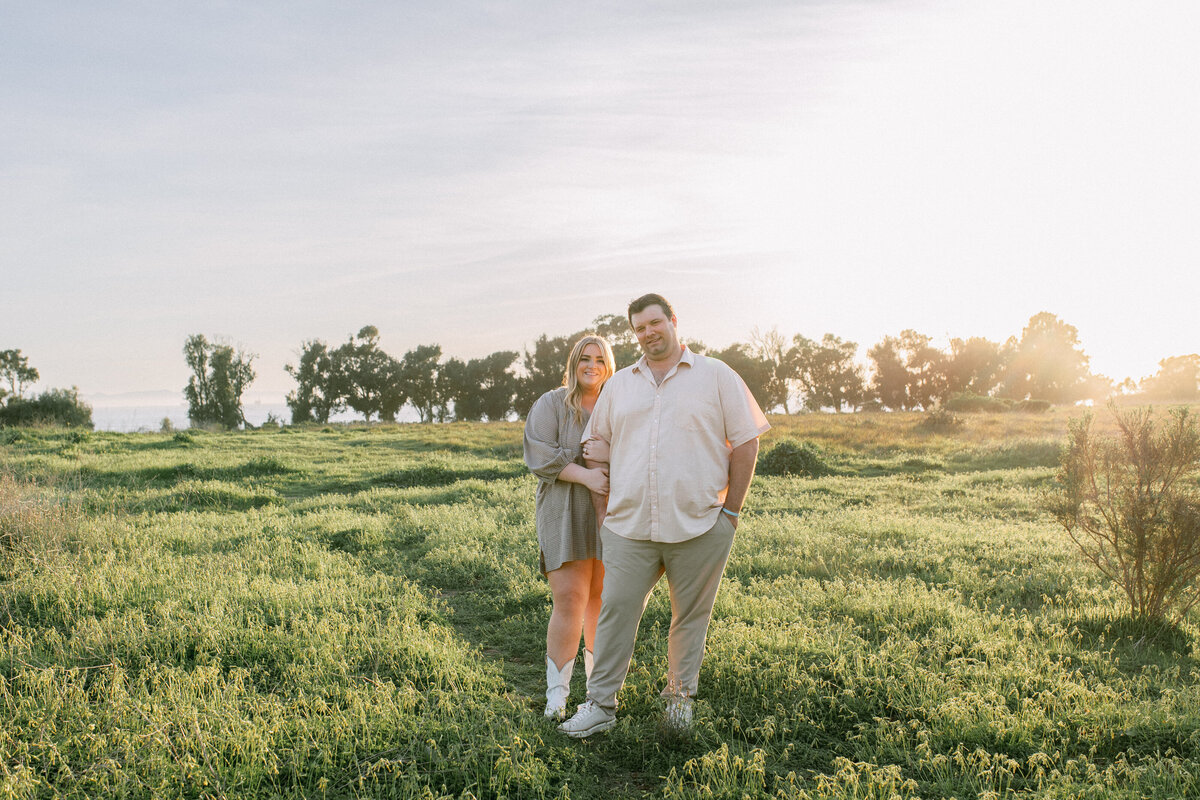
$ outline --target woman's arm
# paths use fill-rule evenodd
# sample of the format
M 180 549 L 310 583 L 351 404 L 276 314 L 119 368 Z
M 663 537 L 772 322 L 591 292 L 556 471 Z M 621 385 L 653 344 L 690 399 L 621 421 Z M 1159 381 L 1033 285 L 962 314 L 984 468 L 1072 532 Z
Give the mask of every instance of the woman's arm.
M 574 463 L 571 451 L 559 441 L 559 415 L 565 411 L 550 392 L 538 400 L 528 414 L 524 431 L 524 458 L 527 466 L 537 477 L 546 482 L 563 481 L 576 483 L 585 486 L 593 494 L 607 495 L 608 490 L 607 468 L 603 465 L 587 468 Z
M 583 485 L 589 489 L 593 495 L 607 496 L 609 489 L 607 466 L 584 467 L 574 463 L 569 463 L 559 472 L 558 479 Z
M 594 460 L 584 458 L 588 468 L 603 471 L 606 477 L 606 484 L 603 492 L 591 491 L 591 499 L 597 522 L 597 531 L 603 526 L 606 515 L 608 496 L 607 476 L 608 464 L 594 461 Z
M 552 483 L 559 478 L 562 470 L 574 461 L 574 454 L 563 446 L 559 439 L 559 417 L 563 410 L 552 393 L 547 393 L 538 399 L 528 413 L 524 429 L 524 461 L 532 473 L 545 483 Z

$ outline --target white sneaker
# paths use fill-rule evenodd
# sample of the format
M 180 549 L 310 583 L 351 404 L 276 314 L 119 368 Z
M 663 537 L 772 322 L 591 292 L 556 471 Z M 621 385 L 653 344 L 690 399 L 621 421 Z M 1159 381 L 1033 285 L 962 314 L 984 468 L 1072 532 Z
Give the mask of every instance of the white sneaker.
M 579 706 L 575 715 L 559 726 L 558 730 L 563 733 L 574 738 L 583 738 L 612 728 L 616 724 L 615 712 L 606 710 L 589 700 Z
M 684 732 L 690 730 L 693 718 L 693 700 L 689 697 L 673 697 L 668 699 L 664 715 L 664 726 L 679 732 Z

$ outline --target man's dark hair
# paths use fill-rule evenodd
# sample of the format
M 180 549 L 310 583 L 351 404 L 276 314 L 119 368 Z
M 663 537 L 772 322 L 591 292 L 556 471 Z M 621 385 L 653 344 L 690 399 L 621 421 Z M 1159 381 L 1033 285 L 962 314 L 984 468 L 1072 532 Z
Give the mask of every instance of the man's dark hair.
M 642 296 L 630 302 L 627 314 L 631 327 L 633 314 L 642 312 L 647 308 L 654 305 L 659 305 L 669 319 L 675 316 L 673 309 L 667 300 L 660 295 L 655 293 L 651 293 Z

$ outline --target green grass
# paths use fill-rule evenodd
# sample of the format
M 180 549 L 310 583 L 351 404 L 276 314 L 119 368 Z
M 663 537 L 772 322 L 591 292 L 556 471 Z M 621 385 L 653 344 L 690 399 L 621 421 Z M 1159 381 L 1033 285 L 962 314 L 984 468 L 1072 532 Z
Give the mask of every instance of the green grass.
M 681 738 L 659 727 L 670 601 L 661 585 L 647 608 L 616 728 L 582 743 L 559 736 L 540 716 L 548 590 L 537 569 L 532 479 L 521 466 L 519 424 L 301 427 L 228 434 L 88 434 L 32 429 L 0 441 L 0 797 L 453 797 L 1172 798 L 1200 796 L 1200 677 L 1196 617 L 1152 631 L 1135 629 L 1121 612 L 1122 595 L 1095 574 L 1037 505 L 1050 480 L 1067 413 L 964 415 L 965 424 L 948 434 L 923 432 L 916 414 L 777 417 L 763 447 L 783 437 L 817 444 L 833 473 L 819 478 L 756 478 L 713 617 L 694 732 Z

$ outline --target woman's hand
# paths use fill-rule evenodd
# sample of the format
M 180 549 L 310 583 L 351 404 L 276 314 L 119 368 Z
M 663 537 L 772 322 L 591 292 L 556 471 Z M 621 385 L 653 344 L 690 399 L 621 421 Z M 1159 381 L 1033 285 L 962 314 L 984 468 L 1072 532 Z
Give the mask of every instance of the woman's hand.
M 582 483 L 591 491 L 599 495 L 607 496 L 609 492 L 608 470 L 599 466 L 598 468 L 586 469 L 586 478 Z
M 607 442 L 597 437 L 591 437 L 584 443 L 583 452 L 584 458 L 589 461 L 593 461 L 607 464 L 610 460 L 610 448 Z

